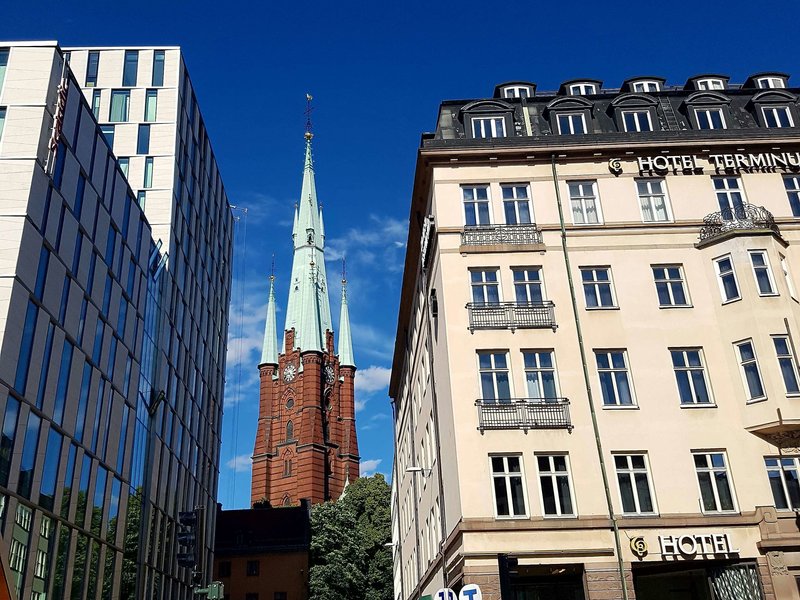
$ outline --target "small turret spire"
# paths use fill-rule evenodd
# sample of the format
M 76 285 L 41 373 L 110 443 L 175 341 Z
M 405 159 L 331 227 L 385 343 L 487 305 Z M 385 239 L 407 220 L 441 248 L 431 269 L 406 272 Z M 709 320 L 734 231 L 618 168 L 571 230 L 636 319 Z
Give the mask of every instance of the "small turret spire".
M 352 342 L 350 328 L 349 314 L 347 302 L 347 290 L 346 267 L 345 259 L 342 259 L 342 289 L 341 308 L 339 328 L 338 353 L 340 366 L 345 366 L 356 367 L 353 355 Z
M 278 364 L 278 346 L 276 320 L 276 306 L 274 288 L 275 275 L 274 274 L 274 255 L 273 253 L 272 268 L 270 278 L 270 287 L 263 345 L 262 349 L 261 364 Z

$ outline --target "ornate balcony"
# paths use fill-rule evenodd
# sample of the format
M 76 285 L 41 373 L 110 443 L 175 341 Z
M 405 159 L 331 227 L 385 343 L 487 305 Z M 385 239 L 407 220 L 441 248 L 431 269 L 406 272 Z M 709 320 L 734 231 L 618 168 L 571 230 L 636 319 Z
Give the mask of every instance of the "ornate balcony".
M 461 235 L 462 252 L 465 247 L 476 247 L 483 251 L 492 246 L 524 246 L 539 245 L 543 244 L 541 232 L 535 224 L 494 225 L 466 226 Z
M 699 238 L 701 244 L 726 235 L 738 232 L 760 232 L 769 231 L 780 237 L 780 233 L 773 216 L 766 208 L 746 203 L 707 215 L 704 219 Z
M 532 399 L 525 398 L 521 399 L 488 400 L 480 399 L 475 401 L 478 409 L 479 429 L 482 432 L 486 430 L 497 430 L 520 429 L 526 431 L 530 429 L 567 429 L 570 433 L 573 428 L 570 418 L 569 409 L 569 400 L 565 398 Z
M 472 333 L 477 329 L 511 329 L 551 328 L 554 332 L 557 327 L 554 311 L 554 304 L 551 300 L 540 303 L 507 302 L 499 303 L 470 303 L 466 305 L 469 315 L 469 328 Z

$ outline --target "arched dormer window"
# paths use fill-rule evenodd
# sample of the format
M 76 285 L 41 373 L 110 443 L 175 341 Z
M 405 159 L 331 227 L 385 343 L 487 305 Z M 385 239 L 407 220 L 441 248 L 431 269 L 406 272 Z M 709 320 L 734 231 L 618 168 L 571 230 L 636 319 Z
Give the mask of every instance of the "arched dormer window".
M 785 73 L 773 72 L 763 72 L 749 76 L 742 87 L 748 89 L 784 89 L 788 87 L 787 84 L 789 75 Z
M 576 79 L 567 81 L 561 84 L 559 91 L 560 94 L 574 96 L 583 96 L 596 94 L 600 93 L 603 81 L 587 79 Z
M 693 77 L 688 80 L 685 86 L 685 90 L 706 91 L 723 90 L 727 88 L 729 77 L 724 75 L 710 74 L 706 74 Z
M 294 428 L 293 423 L 290 419 L 286 425 L 286 441 L 290 441 L 294 439 Z
M 581 135 L 591 132 L 593 102 L 581 97 L 559 97 L 549 103 L 543 112 L 543 116 L 549 120 L 552 132 L 561 135 Z
M 494 97 L 497 98 L 511 99 L 520 98 L 528 98 L 533 97 L 535 93 L 536 85 L 532 83 L 526 82 L 514 81 L 500 84 L 495 88 Z
M 729 108 L 730 98 L 721 93 L 710 91 L 700 91 L 688 96 L 683 104 L 690 122 L 693 128 L 702 130 L 727 129 L 731 122 Z
M 768 128 L 778 128 L 795 127 L 800 123 L 797 106 L 797 96 L 784 90 L 776 89 L 771 89 L 755 94 L 750 101 L 756 120 L 760 126 Z
M 460 112 L 464 123 L 466 137 L 474 139 L 500 138 L 512 135 L 514 130 L 513 115 L 514 106 L 500 100 L 492 100 L 488 101 L 478 101 L 470 103 L 462 107 Z
M 648 132 L 660 129 L 656 112 L 657 101 L 653 97 L 639 93 L 628 93 L 617 96 L 611 103 L 610 108 L 613 110 L 618 129 L 625 132 Z

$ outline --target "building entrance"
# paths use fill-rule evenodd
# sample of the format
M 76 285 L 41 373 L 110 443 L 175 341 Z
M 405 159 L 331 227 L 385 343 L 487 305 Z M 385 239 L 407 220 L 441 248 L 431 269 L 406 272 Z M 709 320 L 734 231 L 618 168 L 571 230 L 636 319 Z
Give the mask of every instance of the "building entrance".
M 647 567 L 634 565 L 633 574 L 634 586 L 637 600 L 764 600 L 756 566 L 750 563 L 736 564 L 723 564 L 707 563 L 703 565 L 669 564 L 663 563 Z
M 526 566 L 520 565 L 515 572 L 510 575 L 511 600 L 585 600 L 582 568 L 575 566 L 561 567 L 557 568 L 536 566 Z

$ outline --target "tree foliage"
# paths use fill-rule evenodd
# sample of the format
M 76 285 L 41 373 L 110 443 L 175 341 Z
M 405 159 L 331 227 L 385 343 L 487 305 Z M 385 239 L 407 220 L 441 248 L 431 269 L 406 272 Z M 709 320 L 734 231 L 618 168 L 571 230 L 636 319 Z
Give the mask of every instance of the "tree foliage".
M 358 479 L 347 487 L 344 494 L 338 501 L 317 505 L 312 509 L 311 522 L 310 590 L 313 600 L 340 600 L 346 598 L 355 598 L 367 600 L 392 600 L 392 559 L 391 548 L 384 545 L 391 542 L 390 487 L 380 473 L 371 477 Z

